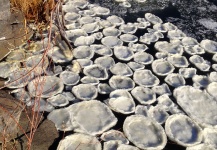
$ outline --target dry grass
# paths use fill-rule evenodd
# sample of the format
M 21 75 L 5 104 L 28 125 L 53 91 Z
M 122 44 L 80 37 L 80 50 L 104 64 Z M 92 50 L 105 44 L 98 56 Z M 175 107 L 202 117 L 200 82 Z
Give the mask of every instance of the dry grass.
M 11 4 L 12 11 L 14 9 L 19 9 L 24 15 L 26 20 L 29 21 L 40 22 L 44 21 L 49 22 L 49 19 L 50 13 L 54 7 L 55 3 L 54 0 L 10 0 Z
M 10 0 L 11 4 L 12 11 L 15 10 L 20 10 L 23 14 L 25 18 L 24 23 L 25 21 L 25 27 L 28 22 L 33 22 L 35 23 L 38 29 L 42 27 L 40 26 L 46 23 L 47 25 L 51 26 L 52 15 L 52 11 L 54 11 L 55 5 L 54 0 L 47 0 L 46 2 L 42 2 L 45 0 Z M 29 128 L 28 133 L 27 135 L 27 130 L 22 126 L 16 118 L 14 118 L 13 113 L 9 112 L 5 107 L 0 105 L 0 109 L 7 115 L 8 115 L 8 120 L 6 120 L 5 119 L 6 125 L 10 124 L 8 123 L 10 119 L 16 127 L 24 134 L 27 140 L 27 145 L 26 149 L 30 150 L 31 148 L 34 135 L 42 118 L 44 112 L 38 113 L 36 113 L 40 106 L 40 97 L 34 99 L 34 103 L 32 107 L 28 108 L 21 100 L 20 103 L 24 108 L 23 112 L 24 111 L 26 115 L 26 119 L 27 119 L 29 123 Z M 0 145 L 0 149 L 5 150 L 7 149 L 7 147 L 10 143 L 13 138 L 8 135 L 7 126 L 4 129 L 2 134 L 3 138 L 2 144 Z M 27 78 L 27 80 L 31 72 L 38 71 L 34 68 L 36 68 L 38 64 L 34 67 L 25 75 L 21 78 Z M 43 62 L 43 58 L 46 57 L 47 52 L 50 48 L 48 43 L 48 45 L 45 49 L 42 60 L 39 62 Z M 51 36 L 51 31 L 47 31 L 49 32 L 49 43 L 53 42 L 52 41 Z M 12 149 L 16 149 L 16 145 L 12 145 Z M 32 109 L 36 106 L 38 106 L 35 111 Z M 32 110 L 28 113 L 27 114 L 27 109 L 28 109 Z M 1 89 L 2 89 L 6 86 L 0 88 Z

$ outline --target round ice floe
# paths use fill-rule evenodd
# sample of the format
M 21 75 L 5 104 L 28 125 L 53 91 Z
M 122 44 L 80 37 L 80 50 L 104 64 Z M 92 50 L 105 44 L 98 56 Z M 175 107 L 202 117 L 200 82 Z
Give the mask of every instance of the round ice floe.
M 89 59 L 76 59 L 76 60 L 79 64 L 81 68 L 83 68 L 87 66 L 89 66 L 93 64 L 93 61 Z M 74 60 L 73 62 L 75 62 Z
M 114 59 L 113 58 L 108 56 L 103 56 L 105 57 L 99 57 L 95 59 L 94 63 L 97 64 L 98 64 L 107 69 L 110 69 L 115 63 Z
M 84 74 L 88 76 L 97 78 L 99 80 L 106 80 L 108 78 L 108 74 L 106 68 L 102 67 L 101 65 L 95 64 L 94 65 L 86 66 L 83 71 Z
M 209 61 L 202 59 L 204 58 L 198 55 L 194 55 L 189 58 L 190 62 L 196 66 L 199 70 L 204 71 L 209 71 L 211 63 Z
M 177 101 L 177 102 L 179 105 L 188 115 L 190 117 L 199 123 L 204 126 L 217 126 L 217 118 L 216 120 L 217 113 L 216 109 L 217 103 L 215 99 L 214 99 L 209 95 L 205 92 L 199 89 L 189 86 L 181 86 L 183 87 L 179 87 L 174 90 L 173 94 Z
M 70 113 L 72 124 L 78 127 L 73 131 L 77 132 L 81 132 L 86 133 L 92 135 L 97 135 L 102 134 L 102 133 L 116 125 L 117 121 L 117 119 L 112 112 L 106 105 L 99 101 L 93 100 L 89 100 L 91 101 L 85 101 L 71 105 L 67 109 Z
M 92 23 L 89 23 L 85 24 L 80 28 L 82 29 L 87 33 L 93 33 L 99 31 L 99 24 L 96 22 Z
M 111 15 L 113 16 L 109 16 L 107 19 L 108 21 L 117 26 L 121 26 L 120 25 L 124 24 L 124 20 L 122 18 L 115 15 Z
M 127 8 L 130 8 L 131 6 L 131 4 L 127 1 L 123 1 L 125 2 L 121 2 L 120 1 L 119 6 Z
M 14 50 L 10 52 L 9 53 L 6 58 L 6 61 L 9 62 L 19 62 L 24 61 L 26 57 L 25 50 L 23 49 L 17 49 L 19 50 Z
M 94 55 L 94 51 L 90 48 L 92 47 L 86 46 L 79 46 L 74 49 L 73 50 L 74 57 L 78 59 L 91 59 Z
M 10 92 L 10 93 L 14 94 L 13 95 L 16 99 L 21 101 L 25 103 L 31 100 L 31 98 L 28 92 L 23 88 L 18 88 L 20 89 L 16 89 Z
M 135 25 L 131 23 L 126 23 L 128 24 L 122 24 L 119 28 L 120 31 L 127 34 L 134 34 L 137 30 L 137 26 L 135 26 Z
M 75 42 L 76 39 L 81 36 L 87 36 L 88 34 L 82 29 L 73 29 L 75 30 L 70 30 L 66 31 L 66 36 L 69 40 L 71 42 Z
M 145 29 L 152 24 L 149 23 L 151 22 L 145 21 L 147 22 L 141 22 L 137 24 L 134 25 L 136 25 L 138 29 Z
M 50 113 L 49 114 L 47 117 L 47 119 L 52 121 L 55 125 L 55 127 L 58 129 L 56 130 L 65 131 L 69 131 L 73 130 L 73 127 L 71 123 L 70 116 L 69 112 L 65 109 L 57 109 L 55 110 L 54 110 Z
M 81 28 L 81 24 L 77 22 L 74 22 L 70 23 L 65 25 L 65 26 L 67 30 L 72 30 Z
M 154 61 L 153 60 L 152 67 L 153 72 L 160 76 L 165 76 L 173 72 L 175 68 L 174 68 L 172 64 L 171 64 L 167 61 L 163 59 L 159 59 Z
M 109 96 L 110 98 L 114 98 L 123 97 L 133 99 L 130 93 L 126 90 L 118 89 L 119 90 L 115 90 L 111 92 Z
M 137 70 L 141 70 L 145 68 L 145 65 L 135 62 L 130 62 L 126 64 L 133 70 L 136 71 Z
M 25 63 L 27 67 L 40 67 L 44 69 L 46 69 L 48 67 L 49 63 L 49 61 L 47 57 L 43 55 L 36 55 L 29 57 L 26 59 L 26 63 Z
M 199 125 L 196 124 L 192 119 L 185 115 L 177 114 L 178 115 L 173 115 L 168 118 L 166 122 L 165 127 L 166 133 L 171 140 L 183 146 L 193 146 L 198 144 L 201 143 L 202 139 L 202 130 Z
M 151 106 L 148 110 L 148 117 L 155 120 L 156 121 L 160 124 L 166 123 L 165 122 L 169 116 L 169 114 L 162 108 L 160 107 L 162 106 L 154 106 L 156 107 Z
M 131 145 L 121 144 L 120 144 L 117 149 L 118 150 L 140 150 L 136 147 Z
M 209 79 L 206 75 L 196 75 L 192 77 L 193 85 L 195 87 L 199 88 L 203 87 L 207 87 L 210 82 Z
M 51 76 L 56 76 L 60 74 L 63 70 L 62 66 L 58 65 L 50 65 L 45 71 L 46 75 Z
M 95 12 L 96 15 L 109 15 L 110 14 L 110 10 L 107 8 L 99 6 L 97 6 L 90 9 Z
M 158 104 L 156 105 L 166 111 L 169 111 L 172 106 L 173 108 L 176 104 L 171 100 L 167 94 L 164 94 L 160 96 L 157 98 Z
M 143 149 L 152 150 L 162 149 L 165 147 L 167 140 L 166 135 L 162 126 L 155 121 L 146 117 L 139 115 L 134 115 L 127 117 L 124 122 L 123 129 L 124 132 L 127 137 L 133 144 L 139 148 Z
M 179 29 L 173 24 L 169 22 L 165 23 L 164 22 L 164 27 L 166 27 L 168 31 L 175 30 Z
M 112 76 L 109 81 L 109 85 L 114 89 L 118 89 L 131 90 L 133 89 L 135 85 L 134 81 L 130 78 L 125 76 Z
M 114 90 L 106 83 L 99 83 L 98 86 L 98 92 L 101 94 L 109 94 Z
M 137 86 L 139 87 L 135 87 L 131 92 L 133 96 L 136 100 L 142 104 L 149 105 L 155 102 L 156 100 L 156 95 L 151 89 L 142 87 L 143 86 Z
M 85 17 L 81 17 L 79 20 L 79 23 L 84 25 L 85 24 L 90 24 L 95 22 L 95 18 L 90 16 L 83 16 Z
M 163 59 L 168 57 L 168 53 L 164 52 L 157 52 L 156 54 L 155 52 L 155 57 L 158 59 Z
M 213 64 L 212 67 L 214 71 L 217 71 L 217 64 Z
M 111 141 L 104 142 L 103 145 L 103 150 L 116 150 L 118 147 L 122 142 L 119 140 L 109 140 Z
M 75 22 L 82 16 L 80 14 L 73 12 L 69 12 L 65 14 L 64 19 L 69 22 Z
M 205 53 L 205 50 L 201 47 L 198 45 L 194 45 L 196 46 L 185 46 L 184 49 L 187 54 L 192 55 L 200 55 Z
M 5 86 L 9 88 L 21 88 L 26 86 L 34 77 L 43 73 L 43 71 L 33 70 L 31 69 L 33 68 L 19 68 L 19 69 L 9 73 L 8 76 L 8 81 L 5 82 Z
M 46 98 L 51 97 L 58 94 L 62 92 L 64 87 L 63 83 L 60 78 L 53 76 L 41 76 L 36 78 L 30 82 L 29 82 L 28 86 L 28 90 L 31 96 L 38 97 Z
M 217 72 L 215 71 L 211 72 L 210 72 L 209 76 L 208 76 L 210 81 L 213 82 L 217 82 Z
M 133 74 L 132 70 L 124 63 L 117 63 L 110 68 L 111 73 L 115 74 L 113 75 L 127 76 L 132 76 Z
M 67 5 L 76 7 L 82 9 L 86 8 L 88 6 L 89 2 L 85 0 L 77 0 L 73 1 L 69 1 L 65 4 Z
M 38 54 L 43 53 L 46 48 L 47 50 L 48 45 L 51 49 L 52 45 L 52 44 L 47 41 L 49 41 L 48 38 L 46 38 L 40 41 L 34 42 L 29 43 L 31 44 L 24 44 L 22 47 L 28 52 L 30 52 L 34 54 Z
M 106 46 L 112 48 L 116 46 L 122 46 L 123 44 L 123 42 L 118 38 L 114 36 L 107 36 L 101 39 L 101 43 Z
M 109 56 L 113 55 L 113 51 L 111 50 L 112 49 L 104 45 L 100 44 L 93 44 L 89 46 L 94 50 L 94 51 L 96 54 L 104 56 Z
M 132 59 L 133 58 L 133 54 L 134 54 L 132 50 L 128 47 L 124 46 L 115 46 L 114 49 L 114 54 L 117 59 L 124 61 L 128 61 Z
M 206 91 L 212 96 L 216 98 L 217 98 L 217 92 L 216 94 L 217 88 L 217 82 L 213 82 L 211 83 L 207 86 Z
M 88 76 L 84 76 L 81 80 L 82 83 L 84 84 L 88 84 L 97 85 L 99 82 L 99 80 L 93 77 Z
M 145 51 L 149 48 L 144 44 L 139 44 L 129 43 L 128 46 L 135 52 Z
M 59 150 L 70 150 L 68 149 L 74 150 L 80 148 L 78 149 L 93 150 L 102 150 L 102 148 L 101 144 L 96 137 L 84 134 L 78 133 L 77 133 L 70 135 L 65 137 L 65 138 L 61 140 L 57 148 Z
M 215 54 L 216 52 L 217 54 L 217 42 L 211 40 L 205 39 L 207 40 L 202 40 L 200 44 L 203 49 L 204 47 L 205 51 L 207 51 L 209 53 Z
M 97 33 L 93 33 L 92 35 L 96 40 L 100 40 L 104 37 L 103 36 L 102 32 L 95 32 Z
M 183 48 L 180 43 L 180 42 L 177 41 L 169 43 L 166 41 L 159 41 L 157 42 L 156 42 L 154 46 L 156 50 L 161 51 L 159 52 L 163 52 L 171 54 L 177 54 L 182 55 L 183 53 Z
M 159 39 L 160 38 L 164 38 L 164 36 L 161 32 L 157 31 L 156 31 L 152 29 L 149 30 L 149 28 L 147 29 L 149 33 L 155 34 L 158 38 Z
M 154 30 L 164 33 L 168 31 L 167 26 L 166 28 L 165 24 L 158 23 L 154 25 L 153 28 Z
M 188 67 L 189 64 L 188 61 L 185 56 L 183 56 L 176 54 L 177 55 L 172 55 L 168 57 L 167 58 L 168 62 L 169 62 L 174 66 L 178 68 L 187 67 Z
M 179 70 L 179 74 L 181 74 L 184 78 L 188 79 L 186 78 L 191 78 L 195 75 L 196 75 L 197 70 L 194 68 L 180 68 Z
M 198 44 L 197 40 L 191 37 L 184 37 L 182 40 L 182 44 L 185 46 L 194 46 Z
M 138 40 L 137 36 L 130 34 L 124 34 L 120 36 L 120 38 L 123 42 L 130 43 L 134 43 L 138 41 Z
M 214 56 L 213 54 L 212 60 L 216 62 L 217 62 L 217 54 L 215 54 Z
M 74 43 L 75 46 L 86 46 L 90 45 L 94 43 L 95 39 L 93 36 L 81 36 L 77 38 Z
M 215 150 L 217 149 L 211 146 L 212 145 L 202 144 L 198 144 L 198 145 L 187 147 L 186 150 Z
M 69 62 L 73 59 L 73 55 L 71 50 L 68 49 L 67 51 L 67 49 L 63 51 L 61 48 L 54 46 L 56 47 L 54 47 L 48 51 L 48 56 L 56 63 L 65 63 Z
M 62 10 L 67 13 L 73 13 L 71 12 L 78 13 L 79 11 L 80 10 L 76 7 L 72 5 L 62 5 Z
M 113 27 L 109 27 L 104 29 L 103 30 L 103 35 L 106 36 L 119 36 L 121 33 L 122 32 L 117 29 Z
M 148 117 L 148 107 L 150 106 L 141 105 L 137 105 L 135 111 L 135 115 L 141 115 L 147 117 Z
M 145 19 L 146 19 L 153 24 L 162 23 L 164 22 L 158 17 L 153 14 L 149 13 L 146 13 L 145 15 Z
M 186 81 L 185 83 L 185 80 L 182 75 L 174 73 L 169 73 L 171 74 L 168 74 L 164 80 L 164 81 L 170 85 L 171 86 L 176 88 L 177 87 L 185 85 Z
M 217 129 L 209 128 L 205 128 L 203 132 L 204 138 L 204 143 L 211 146 L 216 149 L 217 149 Z
M 61 94 L 57 94 L 57 95 L 51 97 L 47 99 L 47 103 L 48 101 L 52 106 L 57 107 L 63 107 L 69 104 L 69 102 L 65 96 L 66 95 Z
M 34 98 L 33 105 L 32 103 L 33 109 L 33 111 L 38 112 L 46 112 L 44 111 L 49 112 L 50 112 L 54 110 L 55 108 L 45 100 L 40 98 L 39 96 L 38 98 Z M 28 106 L 28 103 L 27 104 Z
M 10 72 L 12 72 L 18 69 L 19 69 L 20 65 L 19 63 L 13 62 L 1 62 L 0 65 L 0 77 L 3 78 L 7 78 L 9 76 Z
M 56 46 L 49 50 L 48 52 L 48 56 L 52 58 L 52 60 L 56 63 L 66 63 L 72 60 L 73 56 L 71 49 L 70 50 L 68 46 L 64 41 L 60 41 L 60 43 L 58 40 L 58 43 L 59 47 Z M 45 59 L 44 55 L 43 58 L 44 59 Z
M 110 130 L 108 131 L 103 133 L 100 138 L 104 141 L 121 141 L 121 143 L 125 144 L 129 144 L 129 142 L 123 133 L 117 130 Z
M 111 98 L 104 101 L 112 110 L 118 113 L 125 114 L 130 114 L 135 112 L 135 103 L 133 99 L 125 97 L 118 97 L 116 98 Z
M 154 42 L 158 41 L 159 38 L 155 32 L 151 32 L 153 33 L 145 33 L 142 37 L 141 35 L 139 41 L 146 44 L 150 44 Z
M 158 86 L 154 86 L 152 89 L 156 94 L 161 95 L 165 94 L 170 95 L 172 94 L 167 84 L 166 83 L 162 83 L 164 84 Z
M 134 61 L 138 63 L 140 63 L 146 65 L 151 64 L 153 62 L 154 58 L 151 54 L 144 52 L 138 52 L 134 54 Z
M 89 9 L 81 11 L 83 12 L 82 15 L 85 16 L 95 16 L 97 14 L 92 10 L 87 10 Z
M 185 32 L 184 34 L 181 30 L 177 29 L 178 30 L 174 30 L 168 31 L 167 37 L 172 40 L 175 39 L 184 39 L 182 38 L 186 37 Z
M 97 90 L 95 86 L 90 84 L 78 84 L 80 85 L 73 86 L 72 91 L 73 94 L 79 99 L 84 100 L 88 100 L 95 99 L 97 96 Z
M 144 18 L 137 18 L 137 22 L 149 22 Z
M 145 69 L 143 70 L 137 70 L 134 72 L 133 79 L 135 82 L 137 84 L 144 87 L 152 87 L 158 85 L 160 82 L 160 80 L 154 75 L 153 74 L 150 70 Z
M 106 28 L 113 27 L 113 28 L 117 25 L 115 25 L 111 22 L 107 20 L 100 20 L 99 23 L 101 27 L 102 28 Z
M 75 73 L 71 71 L 64 71 L 60 73 L 60 76 L 59 76 L 63 83 L 67 85 L 75 85 L 79 82 L 80 78 L 79 74 Z

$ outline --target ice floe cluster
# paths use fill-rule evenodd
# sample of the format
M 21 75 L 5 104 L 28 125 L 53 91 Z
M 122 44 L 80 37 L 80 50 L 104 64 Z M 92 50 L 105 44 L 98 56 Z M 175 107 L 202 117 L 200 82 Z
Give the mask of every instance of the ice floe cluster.
M 121 17 L 110 15 L 110 10 L 83 0 L 70 0 L 65 2 L 63 6 L 65 25 L 65 34 L 74 50 L 69 48 L 66 42 L 57 34 L 54 42 L 50 43 L 48 39 L 23 45 L 17 50 L 13 50 L 0 64 L 0 77 L 9 79 L 5 83 L 6 87 L 13 89 L 11 93 L 36 111 L 45 111 L 50 112 L 47 118 L 53 121 L 58 131 L 75 131 L 61 140 L 58 147 L 59 150 L 65 149 L 124 150 L 136 150 L 140 149 L 151 150 L 165 149 L 168 139 L 191 150 L 217 149 L 217 96 L 216 92 L 217 88 L 217 42 L 210 40 L 204 40 L 200 42 L 186 35 L 170 22 L 165 23 L 158 17 L 150 13 L 144 14 L 144 18 L 138 18 L 136 22 L 125 22 Z

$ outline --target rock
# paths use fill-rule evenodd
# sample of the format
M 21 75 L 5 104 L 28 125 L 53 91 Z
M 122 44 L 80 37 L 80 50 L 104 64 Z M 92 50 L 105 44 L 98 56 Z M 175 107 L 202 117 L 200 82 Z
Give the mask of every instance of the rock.
M 10 95 L 7 92 L 0 90 L 0 143 L 3 143 L 4 140 L 8 141 L 16 137 L 18 130 L 16 123 L 17 122 L 19 122 L 20 116 L 23 108 L 21 104 Z

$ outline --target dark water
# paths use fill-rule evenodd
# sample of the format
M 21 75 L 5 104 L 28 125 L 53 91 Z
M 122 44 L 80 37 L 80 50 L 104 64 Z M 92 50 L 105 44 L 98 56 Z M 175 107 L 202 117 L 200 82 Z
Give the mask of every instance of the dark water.
M 186 34 L 191 37 L 195 38 L 199 41 L 206 39 L 217 41 L 217 0 L 211 0 L 207 1 L 203 0 L 192 0 L 194 1 L 186 0 L 149 0 L 144 4 L 140 4 L 130 1 L 131 5 L 131 8 L 124 8 L 118 5 L 120 4 L 113 1 L 115 0 L 88 0 L 92 3 L 95 3 L 101 6 L 109 8 L 111 10 L 111 14 L 114 14 L 122 17 L 127 22 L 132 22 L 136 21 L 136 18 L 140 17 L 144 17 L 144 13 L 150 12 L 158 16 L 165 22 L 171 22 L 174 24 Z M 207 19 L 216 22 L 215 24 L 208 24 L 213 28 L 208 28 L 204 26 L 197 21 L 201 19 Z

